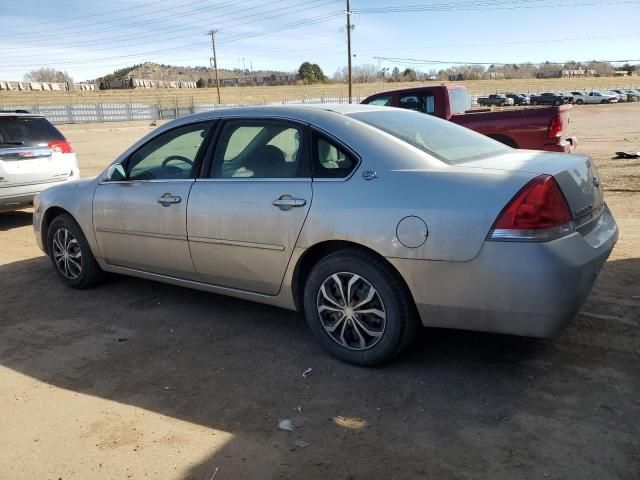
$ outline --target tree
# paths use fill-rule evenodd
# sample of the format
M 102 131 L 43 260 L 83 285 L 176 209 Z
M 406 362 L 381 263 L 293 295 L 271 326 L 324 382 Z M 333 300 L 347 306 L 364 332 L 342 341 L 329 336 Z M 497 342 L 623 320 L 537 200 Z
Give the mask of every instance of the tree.
M 393 68 L 392 73 L 392 77 L 395 82 L 399 82 L 400 80 L 400 71 L 398 67 L 397 66 Z
M 326 82 L 327 78 L 318 64 L 312 64 L 309 62 L 305 62 L 300 65 L 298 70 L 298 74 L 303 83 L 308 84 L 322 83 Z
M 197 88 L 203 88 L 206 86 L 206 82 L 204 78 L 203 79 L 202 77 L 197 80 L 196 85 Z
M 416 81 L 417 78 L 416 71 L 412 69 L 408 68 L 406 68 L 402 74 L 405 81 L 409 81 L 411 82 Z
M 53 68 L 49 68 L 43 67 L 43 68 L 32 70 L 24 75 L 24 82 L 40 82 L 63 83 L 67 83 L 71 88 L 73 85 L 73 78 L 65 71 L 60 71 Z

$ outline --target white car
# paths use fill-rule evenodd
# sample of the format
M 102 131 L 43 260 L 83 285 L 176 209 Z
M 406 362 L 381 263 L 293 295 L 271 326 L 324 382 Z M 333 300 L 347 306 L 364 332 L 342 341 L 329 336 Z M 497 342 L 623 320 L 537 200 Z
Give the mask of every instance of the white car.
M 0 212 L 12 211 L 31 205 L 35 195 L 50 186 L 79 178 L 80 174 L 76 157 L 70 144 L 60 132 L 43 116 L 20 111 L 0 111 Z
M 603 93 L 610 95 L 615 96 L 617 97 L 619 102 L 626 102 L 627 100 L 627 94 L 624 94 L 618 93 L 612 90 L 608 90 Z
M 619 97 L 613 94 L 603 93 L 597 91 L 593 91 L 589 93 L 582 91 L 575 91 L 571 92 L 574 98 L 574 103 L 579 104 L 593 104 L 616 103 L 619 101 Z

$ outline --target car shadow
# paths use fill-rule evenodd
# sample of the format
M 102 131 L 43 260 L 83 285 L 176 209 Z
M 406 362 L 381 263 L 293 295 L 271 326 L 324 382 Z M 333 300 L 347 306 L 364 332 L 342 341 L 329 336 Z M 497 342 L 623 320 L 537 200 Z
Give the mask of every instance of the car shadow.
M 0 231 L 7 231 L 16 228 L 27 226 L 32 224 L 32 212 L 30 211 L 19 210 L 10 212 L 0 213 Z
M 638 330 L 632 320 L 640 318 L 640 293 L 640 258 L 608 262 L 586 307 L 592 316 L 579 316 L 557 340 L 543 340 L 439 329 L 425 329 L 408 351 L 385 367 L 367 369 L 343 364 L 322 351 L 307 329 L 301 314 L 220 296 L 132 278 L 114 277 L 93 290 L 75 291 L 62 286 L 44 256 L 0 266 L 0 365 L 51 385 L 137 407 L 233 434 L 232 440 L 188 471 L 184 478 L 210 479 L 218 469 L 222 478 L 512 478 L 515 470 L 526 476 L 540 473 L 558 448 L 573 461 L 553 465 L 568 478 L 576 478 L 572 467 L 579 464 L 586 479 L 593 465 L 582 445 L 590 439 L 572 442 L 562 427 L 594 426 L 609 431 L 610 448 L 620 447 L 622 428 L 619 418 L 633 418 L 633 406 L 616 405 L 620 415 L 612 416 L 593 408 L 600 391 L 608 389 L 612 378 L 595 374 L 604 364 L 633 378 L 640 378 L 637 356 L 640 346 Z M 638 465 L 637 457 L 615 466 L 621 478 Z M 278 421 L 289 417 L 297 428 L 294 434 L 277 429 Z M 293 445 L 299 438 L 310 444 L 304 449 Z

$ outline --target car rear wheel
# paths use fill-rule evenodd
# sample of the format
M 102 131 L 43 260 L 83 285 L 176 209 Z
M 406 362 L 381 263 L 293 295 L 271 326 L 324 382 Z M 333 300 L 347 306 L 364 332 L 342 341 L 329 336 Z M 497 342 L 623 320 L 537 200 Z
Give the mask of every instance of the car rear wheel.
M 536 100 L 535 100 L 531 103 L 536 106 L 540 103 Z
M 576 104 L 581 105 L 583 104 L 583 100 L 579 99 L 576 101 Z
M 83 234 L 77 222 L 68 214 L 57 216 L 50 224 L 47 234 L 47 249 L 51 263 L 59 277 L 67 286 L 78 289 L 84 289 L 92 287 L 102 279 L 104 274 L 97 263 Z
M 563 102 L 559 100 L 555 100 L 554 103 L 555 106 L 558 106 L 562 104 Z
M 389 360 L 402 351 L 415 336 L 418 324 L 414 306 L 409 293 L 395 270 L 375 256 L 353 249 L 334 252 L 316 264 L 309 274 L 304 291 L 304 306 L 307 321 L 314 335 L 327 350 L 345 362 L 365 366 L 377 365 Z

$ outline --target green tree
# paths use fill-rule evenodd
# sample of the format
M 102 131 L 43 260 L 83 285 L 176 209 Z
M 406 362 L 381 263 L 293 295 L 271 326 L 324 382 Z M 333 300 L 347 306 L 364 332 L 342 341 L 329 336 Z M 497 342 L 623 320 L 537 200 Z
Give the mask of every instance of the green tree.
M 318 64 L 312 64 L 309 62 L 305 62 L 300 65 L 298 70 L 298 74 L 303 83 L 307 84 L 322 83 L 326 82 L 327 78 Z
M 402 74 L 406 82 L 407 81 L 416 81 L 417 77 L 416 71 L 412 69 L 408 68 L 406 68 Z

